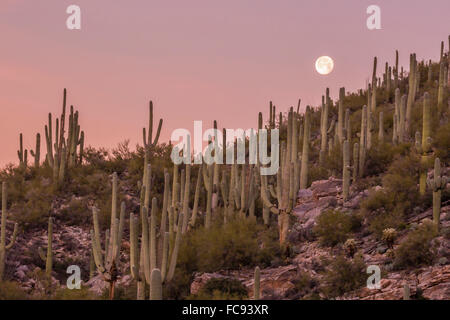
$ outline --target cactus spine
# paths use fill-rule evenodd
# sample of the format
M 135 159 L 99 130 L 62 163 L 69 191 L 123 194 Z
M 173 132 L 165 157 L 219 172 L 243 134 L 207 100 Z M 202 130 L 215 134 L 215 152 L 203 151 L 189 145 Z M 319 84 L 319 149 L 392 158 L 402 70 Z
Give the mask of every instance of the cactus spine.
M 440 159 L 436 157 L 434 164 L 434 174 L 433 179 L 428 180 L 429 187 L 433 192 L 433 219 L 435 223 L 438 231 L 440 227 L 441 196 L 442 192 L 446 187 L 447 181 L 447 177 L 441 176 L 441 170 Z
M 3 278 L 4 273 L 6 258 L 6 251 L 10 249 L 14 245 L 16 238 L 18 230 L 18 225 L 16 222 L 14 225 L 14 230 L 9 244 L 6 244 L 6 234 L 7 212 L 7 185 L 4 180 L 2 183 L 2 208 L 0 239 L 0 282 Z
M 260 268 L 257 266 L 256 265 L 254 272 L 254 300 L 259 300 L 260 298 Z

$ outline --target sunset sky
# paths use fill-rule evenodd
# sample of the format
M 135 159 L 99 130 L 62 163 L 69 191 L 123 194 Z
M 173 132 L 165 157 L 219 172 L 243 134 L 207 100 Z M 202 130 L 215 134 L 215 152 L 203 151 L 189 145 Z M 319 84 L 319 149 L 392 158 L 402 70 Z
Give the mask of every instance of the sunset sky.
M 80 110 L 80 123 L 86 134 L 86 145 L 112 147 L 129 138 L 133 147 L 142 141 L 142 128 L 148 121 L 148 100 L 154 100 L 156 122 L 161 116 L 164 120 L 161 141 L 168 141 L 172 130 L 179 128 L 192 128 L 194 120 L 204 120 L 204 130 L 217 118 L 220 127 L 235 128 L 249 128 L 257 125 L 257 112 L 262 110 L 266 121 L 270 99 L 277 105 L 277 111 L 286 110 L 301 97 L 303 109 L 307 104 L 318 104 L 326 87 L 330 87 L 333 99 L 343 85 L 348 92 L 364 87 L 371 72 L 373 56 L 379 57 L 380 75 L 385 62 L 395 63 L 395 49 L 399 49 L 401 66 L 409 68 L 409 53 L 416 52 L 418 59 L 439 59 L 440 41 L 444 40 L 447 50 L 450 31 L 450 0 L 371 0 L 280 0 L 188 0 L 132 0 L 57 0 L 0 0 L 0 167 L 9 162 L 18 162 L 17 153 L 20 131 L 24 134 L 25 148 L 34 149 L 36 131 L 41 133 L 41 158 L 45 157 L 44 127 L 49 111 L 58 116 L 61 112 L 62 90 L 68 88 L 68 103 Z M 366 8 L 372 4 L 381 6 L 381 30 L 368 30 L 366 26 Z M 66 29 L 67 8 L 71 3 L 81 7 L 81 30 Z M 326 54 L 334 59 L 334 71 L 329 75 L 319 75 L 314 68 L 315 59 Z

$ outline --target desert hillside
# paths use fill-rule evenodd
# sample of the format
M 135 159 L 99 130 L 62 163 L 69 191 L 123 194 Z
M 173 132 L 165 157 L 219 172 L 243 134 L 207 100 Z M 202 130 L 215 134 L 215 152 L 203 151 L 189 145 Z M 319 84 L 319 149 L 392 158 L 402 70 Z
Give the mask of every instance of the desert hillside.
M 246 147 L 245 164 L 173 164 L 174 144 L 160 142 L 159 137 L 168 119 L 153 119 L 153 102 L 148 106 L 149 127 L 143 129 L 143 144 L 131 147 L 126 137 L 112 150 L 91 147 L 77 110 L 70 103 L 71 90 L 63 90 L 61 115 L 49 115 L 33 146 L 24 146 L 22 134 L 18 140 L 18 162 L 1 169 L 2 194 L 0 260 L 0 299 L 450 299 L 450 169 L 449 50 L 442 41 L 440 61 L 417 61 L 415 53 L 410 54 L 410 65 L 402 67 L 398 62 L 398 51 L 391 62 L 374 61 L 370 84 L 356 93 L 339 88 L 339 98 L 334 102 L 327 87 L 320 106 L 302 106 L 300 99 L 294 107 L 282 109 L 273 101 L 254 118 L 258 119 L 257 138 L 266 130 L 271 154 L 275 152 L 273 142 L 279 134 L 279 169 L 275 175 L 261 175 L 262 163 L 250 164 L 249 138 L 244 143 Z M 67 288 L 70 266 L 80 267 L 81 288 Z M 220 147 L 218 136 L 212 136 L 209 144 L 215 157 L 228 151 Z M 367 288 L 368 278 L 374 273 L 373 268 L 381 270 L 377 288 Z M 219 118 L 210 126 L 223 132 Z

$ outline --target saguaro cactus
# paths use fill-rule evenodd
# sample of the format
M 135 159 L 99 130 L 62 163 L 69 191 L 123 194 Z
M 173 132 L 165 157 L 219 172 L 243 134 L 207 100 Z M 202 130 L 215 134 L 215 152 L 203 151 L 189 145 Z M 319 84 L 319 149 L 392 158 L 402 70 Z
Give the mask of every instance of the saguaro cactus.
M 22 133 L 20 133 L 19 140 L 19 149 L 17 152 L 19 159 L 19 161 L 20 167 L 25 168 L 27 167 L 28 158 L 27 160 L 28 151 L 23 149 L 23 137 Z
M 394 78 L 394 88 L 398 88 L 399 82 L 398 69 L 398 65 L 399 57 L 398 50 L 396 50 L 396 53 L 395 66 L 393 70 Z
M 349 141 L 345 139 L 343 146 L 343 200 L 345 201 L 348 199 L 350 182 L 350 168 L 351 170 L 350 163 L 350 152 Z
M 114 299 L 114 287 L 119 275 L 118 270 L 118 266 L 120 254 L 120 250 L 123 232 L 125 211 L 125 202 L 121 204 L 120 218 L 117 218 L 117 174 L 113 173 L 112 192 L 112 204 L 110 228 L 111 237 L 106 236 L 104 258 L 103 256 L 100 237 L 100 228 L 98 218 L 98 209 L 95 207 L 92 208 L 94 229 L 91 232 L 92 245 L 95 263 L 98 271 L 102 276 L 103 280 L 110 284 L 110 299 Z
M 280 246 L 284 249 L 286 249 L 285 244 L 287 238 L 289 226 L 289 218 L 293 208 L 294 188 L 294 165 L 289 160 L 284 143 L 282 143 L 281 150 L 281 167 L 278 171 L 277 175 L 276 196 L 277 194 L 278 205 L 272 204 L 269 198 L 267 197 L 268 193 L 267 176 L 263 175 L 260 175 L 261 183 L 261 197 L 264 205 L 270 209 L 274 214 L 278 214 L 278 224 L 280 240 Z
M 162 282 L 161 271 L 157 268 L 152 270 L 151 276 L 150 295 L 150 300 L 162 300 Z
M 440 227 L 441 198 L 442 190 L 444 190 L 446 186 L 447 182 L 447 177 L 441 176 L 441 170 L 440 159 L 436 157 L 434 165 L 434 174 L 433 179 L 428 180 L 429 187 L 433 192 L 433 220 L 436 225 L 438 231 Z
M 367 131 L 367 106 L 363 106 L 362 110 L 361 121 L 360 141 L 359 148 L 359 175 L 361 178 L 364 174 L 365 159 L 366 153 Z
M 372 91 L 371 96 L 370 107 L 368 111 L 368 113 L 370 112 L 374 113 L 376 111 L 376 107 L 377 99 L 376 101 L 377 93 L 377 75 L 376 77 L 377 69 L 377 57 L 374 57 L 373 69 L 372 82 Z
M 444 84 L 446 81 L 446 79 L 444 79 L 445 75 L 445 70 L 446 66 L 444 61 L 441 61 L 440 66 L 439 76 L 438 91 L 438 111 L 440 115 L 444 110 L 444 94 L 445 90 L 444 88 Z
M 41 258 L 45 263 L 46 261 L 46 273 L 47 277 L 51 277 L 53 262 L 52 242 L 53 240 L 53 221 L 51 217 L 50 217 L 48 221 L 48 231 L 47 238 L 48 236 L 47 244 L 47 248 L 45 252 L 44 251 L 40 246 L 38 249 L 38 251 Z
M 310 126 L 310 110 L 308 105 L 304 115 L 304 124 L 303 129 L 304 127 L 303 139 L 302 156 L 301 160 L 300 183 L 300 189 L 307 189 L 308 177 L 309 154 Z
M 353 148 L 353 165 L 352 170 L 353 168 L 352 175 L 352 179 L 353 183 L 356 182 L 357 177 L 358 175 L 359 157 L 359 147 L 358 143 L 354 143 Z
M 429 95 L 426 91 L 424 94 L 423 111 L 422 139 L 421 143 L 420 152 L 422 154 L 421 159 L 422 168 L 420 173 L 420 177 L 419 190 L 421 195 L 425 195 L 426 189 L 427 167 L 428 167 L 431 156 L 431 110 Z
M 30 149 L 30 154 L 34 157 L 35 161 L 34 162 L 35 167 L 38 168 L 40 164 L 40 133 L 37 133 L 36 136 L 36 144 L 35 151 L 31 150 Z
M 143 131 L 143 142 L 145 150 L 144 165 L 144 174 L 143 181 L 147 181 L 147 168 L 149 161 L 150 153 L 150 149 L 156 146 L 158 142 L 163 122 L 163 121 L 162 117 L 159 121 L 158 127 L 156 133 L 154 140 L 153 137 L 153 103 L 151 100 L 149 103 L 149 125 L 148 132 L 146 132 L 146 128 L 144 126 Z
M 415 98 L 415 95 L 417 68 L 416 54 L 411 54 L 410 57 L 410 61 L 409 84 L 408 97 L 407 101 L 406 112 L 406 118 L 405 120 L 406 124 L 405 129 L 405 133 L 409 136 L 411 120 L 412 110 Z
M 380 112 L 379 115 L 379 126 L 378 141 L 381 145 L 384 141 L 384 125 L 383 112 Z
M 52 114 L 49 112 L 48 119 L 48 125 L 45 125 L 45 133 L 47 149 L 46 161 L 51 168 L 53 168 L 53 182 L 55 187 L 58 188 L 64 179 L 64 177 L 66 170 L 66 166 L 70 167 L 76 164 L 80 164 L 82 161 L 84 142 L 85 136 L 78 123 L 79 114 L 78 111 L 74 111 L 73 105 L 70 107 L 69 126 L 67 138 L 65 136 L 66 104 L 67 92 L 64 88 L 63 97 L 63 104 L 61 118 L 56 118 L 55 135 L 55 139 L 53 143 L 52 118 Z M 78 148 L 79 150 L 77 155 Z
M 254 300 L 259 300 L 260 298 L 260 268 L 257 266 L 256 265 L 254 272 Z
M 3 278 L 3 275 L 5 266 L 6 256 L 6 251 L 10 249 L 14 245 L 16 238 L 18 230 L 18 225 L 19 224 L 15 223 L 13 233 L 9 244 L 6 244 L 6 234 L 7 212 L 7 185 L 5 181 L 2 182 L 2 209 L 0 239 L 0 282 Z
M 345 92 L 345 88 L 343 87 L 341 88 L 340 89 L 339 96 L 339 100 L 338 119 L 337 130 L 339 142 L 342 144 L 344 140 L 344 125 L 345 127 L 344 120 L 344 104 Z

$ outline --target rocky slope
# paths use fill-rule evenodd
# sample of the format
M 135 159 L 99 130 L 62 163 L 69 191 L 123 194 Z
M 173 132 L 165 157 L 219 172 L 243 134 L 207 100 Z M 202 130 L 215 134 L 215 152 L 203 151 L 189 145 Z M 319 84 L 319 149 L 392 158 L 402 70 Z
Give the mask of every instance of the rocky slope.
M 317 218 L 323 211 L 332 208 L 348 211 L 357 209 L 360 203 L 368 194 L 368 190 L 354 193 L 348 201 L 343 202 L 340 196 L 341 192 L 341 180 L 332 178 L 314 182 L 310 188 L 299 192 L 298 204 L 293 212 L 297 220 L 290 233 L 290 240 L 294 247 L 295 256 L 289 265 L 272 268 L 261 269 L 260 283 L 262 299 L 294 299 L 302 297 L 296 291 L 296 282 L 301 274 L 306 273 L 319 283 L 322 277 L 320 273 L 322 258 L 333 258 L 337 254 L 336 250 L 320 246 L 317 241 L 310 241 L 313 227 Z M 437 250 L 436 265 L 405 271 L 391 271 L 390 260 L 385 254 L 388 248 L 372 236 L 361 234 L 355 237 L 358 244 L 358 249 L 362 254 L 366 265 L 376 265 L 385 271 L 380 282 L 381 289 L 371 289 L 365 288 L 346 294 L 336 299 L 403 299 L 403 285 L 409 285 L 412 297 L 416 294 L 417 288 L 421 289 L 423 297 L 429 299 L 450 299 L 450 241 L 441 236 L 435 239 Z M 246 270 L 196 274 L 191 287 L 191 293 L 195 295 L 210 278 L 231 278 L 240 280 L 248 290 L 249 296 L 253 297 L 253 269 Z M 418 224 L 426 218 L 432 218 L 432 209 L 410 216 L 408 223 L 413 224 Z M 442 208 L 441 221 L 443 228 L 450 226 L 450 204 L 444 204 Z M 401 242 L 405 234 L 401 234 L 395 243 Z
M 327 209 L 338 209 L 348 213 L 358 209 L 361 202 L 368 194 L 368 189 L 360 192 L 353 191 L 348 201 L 344 202 L 341 197 L 342 180 L 331 177 L 327 180 L 315 181 L 312 186 L 299 192 L 297 204 L 293 213 L 296 221 L 290 231 L 289 238 L 294 254 L 288 265 L 270 267 L 261 270 L 261 299 L 298 299 L 303 296 L 296 289 L 296 282 L 302 274 L 308 274 L 315 283 L 321 283 L 321 262 L 323 258 L 334 258 L 339 251 L 334 248 L 322 247 L 314 237 L 312 231 L 318 216 Z M 346 294 L 337 299 L 402 299 L 404 283 L 411 287 L 411 294 L 415 295 L 417 288 L 421 289 L 423 297 L 430 299 L 450 299 L 450 241 L 442 236 L 436 239 L 437 257 L 434 265 L 418 269 L 403 271 L 392 271 L 390 267 L 391 260 L 385 254 L 388 248 L 381 242 L 376 240 L 373 236 L 362 233 L 355 235 L 359 251 L 362 255 L 366 265 L 378 265 L 384 272 L 381 281 L 381 288 L 372 290 L 365 288 Z M 69 226 L 64 224 L 64 219 L 60 216 L 63 205 L 60 205 L 55 216 L 53 249 L 54 253 L 54 261 L 53 284 L 65 286 L 65 268 L 71 264 L 79 265 L 82 271 L 82 279 L 96 294 L 101 294 L 106 285 L 97 275 L 89 280 L 90 242 L 90 226 Z M 8 252 L 6 268 L 7 278 L 19 282 L 21 286 L 29 292 L 38 293 L 43 291 L 39 279 L 39 270 L 45 266 L 38 254 L 38 247 L 45 247 L 47 239 L 46 230 L 40 229 L 19 234 L 13 249 Z M 196 295 L 209 278 L 227 278 L 238 279 L 248 290 L 250 298 L 253 294 L 253 268 L 233 271 L 220 271 L 213 273 L 196 273 L 191 286 L 191 293 Z M 423 212 L 419 212 L 409 217 L 409 224 L 419 224 L 422 220 L 432 217 L 432 209 Z M 443 203 L 441 221 L 443 228 L 450 227 L 450 203 Z M 124 270 L 128 270 L 128 236 L 125 235 L 121 263 Z M 131 282 L 131 277 L 125 274 L 117 284 L 128 286 Z M 405 232 L 396 239 L 396 245 L 405 237 Z M 12 230 L 8 229 L 8 237 Z

